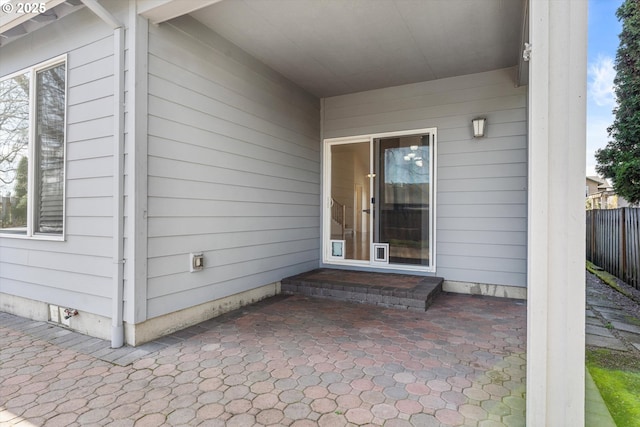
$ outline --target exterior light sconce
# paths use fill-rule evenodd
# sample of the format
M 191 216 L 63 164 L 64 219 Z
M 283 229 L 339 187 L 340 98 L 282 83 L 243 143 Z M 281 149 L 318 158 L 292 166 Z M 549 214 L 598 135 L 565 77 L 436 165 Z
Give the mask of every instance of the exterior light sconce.
M 476 118 L 472 120 L 474 138 L 479 138 L 484 137 L 485 129 L 486 118 Z

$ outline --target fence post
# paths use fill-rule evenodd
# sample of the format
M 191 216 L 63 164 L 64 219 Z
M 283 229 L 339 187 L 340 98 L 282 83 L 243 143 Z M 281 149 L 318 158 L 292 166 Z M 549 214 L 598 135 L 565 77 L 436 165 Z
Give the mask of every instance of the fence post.
M 596 258 L 595 254 L 596 248 L 596 241 L 595 243 L 596 235 L 595 231 L 596 229 L 596 224 L 595 226 L 596 219 L 595 210 L 591 209 L 593 210 L 589 211 L 590 216 L 591 220 L 591 249 L 590 247 L 591 252 L 591 256 L 590 261 L 595 264 L 595 258 Z
M 627 282 L 627 276 L 626 274 L 627 270 L 626 265 L 627 261 L 626 256 L 626 208 L 624 207 L 620 209 L 620 234 L 621 266 L 621 274 L 617 277 L 620 277 L 623 281 Z

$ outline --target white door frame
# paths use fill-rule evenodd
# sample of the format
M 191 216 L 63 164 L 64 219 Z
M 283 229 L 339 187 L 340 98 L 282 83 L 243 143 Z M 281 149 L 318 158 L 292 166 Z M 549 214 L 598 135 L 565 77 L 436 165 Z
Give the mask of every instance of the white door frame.
M 384 269 L 429 272 L 436 272 L 436 208 L 437 181 L 436 177 L 437 163 L 437 127 L 369 134 L 345 137 L 323 139 L 322 200 L 322 231 L 321 235 L 322 259 L 323 264 L 343 265 Z M 430 191 L 429 197 L 430 205 L 430 223 L 429 253 L 430 265 L 427 267 L 419 265 L 399 264 L 384 264 L 372 262 L 372 255 L 369 260 L 359 260 L 337 259 L 330 254 L 331 215 L 329 211 L 331 204 L 331 146 L 347 144 L 368 142 L 370 146 L 369 172 L 373 174 L 373 140 L 379 138 L 386 138 L 422 134 L 430 134 Z M 373 237 L 374 222 L 372 218 L 369 222 L 369 234 Z M 373 183 L 370 179 L 370 194 L 374 194 Z M 374 209 L 370 202 L 369 208 Z

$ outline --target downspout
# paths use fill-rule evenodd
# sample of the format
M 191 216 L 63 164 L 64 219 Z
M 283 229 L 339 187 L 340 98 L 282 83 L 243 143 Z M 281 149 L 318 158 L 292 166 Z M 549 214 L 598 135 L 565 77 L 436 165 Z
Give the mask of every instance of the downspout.
M 124 61 L 125 35 L 124 26 L 108 11 L 95 0 L 81 0 L 83 4 L 113 29 L 114 49 L 114 154 L 114 161 L 113 198 L 114 202 L 113 233 L 113 284 L 112 309 L 111 348 L 118 348 L 124 345 L 123 309 L 124 303 L 124 172 Z

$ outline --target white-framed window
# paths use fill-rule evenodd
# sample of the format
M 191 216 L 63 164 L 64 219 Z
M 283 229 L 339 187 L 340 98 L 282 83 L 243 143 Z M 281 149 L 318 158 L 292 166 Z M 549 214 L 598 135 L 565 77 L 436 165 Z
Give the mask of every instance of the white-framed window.
M 46 237 L 60 239 L 64 236 L 66 124 L 66 102 L 67 60 L 64 55 L 0 78 L 0 236 Z

